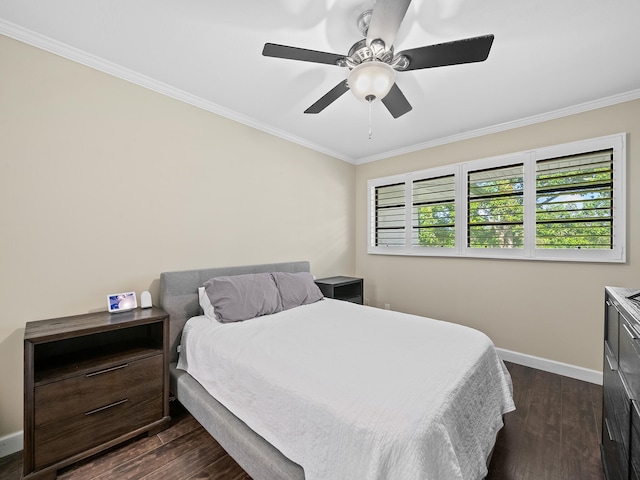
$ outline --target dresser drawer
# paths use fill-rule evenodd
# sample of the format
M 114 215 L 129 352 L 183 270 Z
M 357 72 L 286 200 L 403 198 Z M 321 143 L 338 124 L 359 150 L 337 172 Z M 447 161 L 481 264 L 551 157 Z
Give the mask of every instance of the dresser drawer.
M 46 425 L 35 429 L 34 439 L 35 449 L 35 456 L 34 460 L 36 469 L 42 468 L 55 462 L 86 450 L 148 425 L 163 418 L 163 395 L 161 387 L 152 391 L 142 388 L 137 388 L 133 391 L 122 393 L 119 400 L 102 406 L 102 408 L 78 414 Z
M 606 305 L 605 320 L 605 345 L 608 346 L 616 362 L 618 358 L 618 337 L 619 321 L 618 319 L 619 315 L 616 307 L 611 299 L 607 299 L 605 305 Z
M 619 371 L 612 368 L 612 359 L 606 354 L 603 372 L 603 434 L 603 447 L 606 453 L 606 460 L 607 468 L 613 468 L 609 465 L 617 465 L 622 475 L 620 478 L 627 478 L 628 470 L 628 462 L 624 461 L 629 451 L 629 438 L 631 401 L 628 395 L 628 391 Z
M 619 346 L 619 368 L 628 384 L 631 396 L 634 399 L 640 400 L 640 333 L 632 326 L 633 324 L 622 315 L 620 315 Z
M 602 458 L 603 467 L 606 473 L 606 479 L 611 480 L 627 479 L 626 468 L 626 462 L 624 456 L 624 451 L 621 444 L 616 441 L 612 431 L 613 427 L 611 426 L 612 422 L 611 418 L 605 415 L 603 419 Z
M 630 461 L 631 465 L 631 470 L 630 475 L 632 479 L 640 479 L 640 403 L 636 401 L 632 402 L 631 417 L 631 434 L 630 451 L 631 457 Z
M 38 428 L 47 424 L 95 410 L 141 392 L 161 392 L 163 379 L 163 358 L 161 354 L 132 362 L 113 365 L 87 374 L 40 386 L 35 388 L 35 427 Z

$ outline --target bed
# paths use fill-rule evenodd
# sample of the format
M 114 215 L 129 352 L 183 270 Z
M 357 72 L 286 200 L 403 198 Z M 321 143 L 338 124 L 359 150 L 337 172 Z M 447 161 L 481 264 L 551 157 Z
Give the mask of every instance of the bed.
M 170 315 L 171 364 L 170 368 L 171 392 L 254 480 L 314 480 L 322 478 L 393 478 L 391 473 L 406 467 L 408 472 L 394 478 L 482 478 L 498 432 L 502 425 L 502 415 L 513 409 L 510 379 L 491 342 L 481 333 L 458 325 L 326 299 L 252 320 L 212 326 L 251 355 L 226 355 L 229 360 L 213 359 L 220 378 L 208 376 L 211 367 L 191 368 L 200 362 L 189 339 L 208 345 L 207 321 L 200 305 L 198 289 L 211 279 L 279 272 L 286 274 L 309 274 L 309 261 L 161 273 L 160 282 L 160 304 Z M 465 380 L 450 386 L 440 378 L 440 386 L 399 395 L 400 389 L 405 388 L 403 368 L 394 370 L 375 343 L 358 340 L 378 330 L 390 340 L 384 352 L 397 343 L 415 341 L 402 333 L 405 329 L 389 329 L 389 325 L 414 324 L 418 330 L 431 324 L 456 341 L 440 353 L 437 339 L 429 347 L 400 350 L 392 354 L 394 358 L 406 354 L 406 364 L 419 362 L 423 372 L 460 370 Z M 442 397 L 428 413 L 404 414 L 392 406 L 410 397 L 415 405 L 441 387 Z M 360 379 L 369 376 L 361 365 L 369 365 L 378 372 L 390 369 L 383 378 L 386 389 L 375 389 L 376 379 L 369 384 Z M 327 371 L 352 371 L 344 379 L 323 381 L 312 374 L 320 365 Z M 277 362 L 260 374 L 241 376 L 234 368 L 249 368 L 272 361 Z M 280 350 L 289 350 L 308 355 L 305 361 L 288 362 L 286 357 L 278 357 Z M 279 337 L 292 339 L 286 349 L 265 352 Z M 268 389 L 259 395 L 252 394 L 254 376 Z M 323 358 L 322 337 L 330 345 L 332 356 Z M 305 377 L 311 378 L 310 393 L 299 391 Z M 338 419 L 355 413 L 359 417 L 343 426 Z M 287 367 L 298 362 L 304 366 L 305 376 Z M 461 359 L 476 355 L 482 368 Z M 278 382 L 297 386 L 284 394 Z M 305 346 L 304 332 L 313 332 L 313 340 Z M 368 406 L 350 414 L 341 410 L 352 410 L 361 403 Z M 275 418 L 279 404 L 285 412 L 285 417 Z M 179 353 L 184 329 L 186 349 Z M 464 330 L 471 335 L 465 340 L 457 340 Z M 430 451 L 425 457 L 415 445 Z M 332 334 L 322 331 L 332 323 Z M 384 315 L 396 315 L 392 324 Z M 224 352 L 223 345 L 209 350 Z M 478 431 L 478 435 L 467 435 L 466 430 Z M 361 344 L 364 351 L 351 350 Z M 421 363 L 436 365 L 431 370 Z M 460 408 L 470 404 L 468 413 Z M 485 464 L 478 466 L 480 455 Z M 351 370 L 343 366 L 355 364 Z

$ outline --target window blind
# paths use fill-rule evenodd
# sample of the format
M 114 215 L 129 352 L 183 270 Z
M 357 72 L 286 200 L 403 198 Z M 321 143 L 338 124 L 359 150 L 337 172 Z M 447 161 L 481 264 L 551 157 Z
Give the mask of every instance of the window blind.
M 467 198 L 468 204 L 467 221 L 467 246 L 471 248 L 523 248 L 524 230 L 524 203 L 523 164 L 508 166 L 468 172 L 468 189 Z
M 375 187 L 375 226 L 374 228 L 375 236 L 373 244 L 377 246 L 403 246 L 405 243 L 405 183 L 394 184 Z
M 441 177 L 415 180 L 412 186 L 412 246 L 454 248 L 455 244 L 455 174 Z
M 613 249 L 613 148 L 589 153 L 545 160 L 536 162 L 536 248 L 591 249 Z
M 555 261 L 603 262 L 626 262 L 626 162 L 626 134 L 622 133 L 443 166 L 367 180 L 368 220 L 368 254 L 431 256 L 455 256 Z

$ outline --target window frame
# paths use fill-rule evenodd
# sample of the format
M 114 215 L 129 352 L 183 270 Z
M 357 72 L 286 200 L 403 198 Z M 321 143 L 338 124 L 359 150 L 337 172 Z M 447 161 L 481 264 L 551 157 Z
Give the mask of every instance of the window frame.
M 611 135 L 519 152 L 369 180 L 367 184 L 368 210 L 368 237 L 368 254 L 408 255 L 556 261 L 571 261 L 625 263 L 626 257 L 626 133 Z M 536 162 L 550 159 L 599 151 L 613 149 L 613 249 L 570 249 L 536 248 Z M 480 170 L 503 167 L 517 164 L 523 164 L 524 186 L 524 244 L 522 248 L 477 248 L 467 246 L 468 210 L 468 173 Z M 454 175 L 455 193 L 455 246 L 451 248 L 412 245 L 412 198 L 414 181 Z M 375 211 L 374 200 L 375 187 L 405 182 L 405 244 L 401 246 L 378 246 L 373 244 L 375 237 Z
M 369 180 L 368 185 L 368 253 L 400 255 L 421 255 L 448 256 L 459 251 L 458 226 L 458 214 L 456 209 L 455 229 L 456 233 L 456 244 L 454 248 L 411 246 L 412 224 L 412 187 L 415 180 L 453 175 L 457 178 L 459 174 L 459 165 L 454 165 L 387 177 Z M 375 203 L 375 189 L 381 186 L 397 184 L 398 183 L 405 183 L 405 244 L 401 246 L 382 246 L 372 245 L 375 237 L 375 217 L 376 213 L 373 207 Z M 455 188 L 455 204 L 459 205 L 459 189 L 456 181 Z
M 599 150 L 613 149 L 613 248 L 609 250 L 597 250 L 581 249 L 571 250 L 535 248 L 535 235 L 533 239 L 533 249 L 535 258 L 543 260 L 561 260 L 615 262 L 626 262 L 626 134 L 610 136 L 538 149 L 532 153 L 535 167 L 535 162 L 555 158 L 598 151 Z M 535 234 L 535 196 L 533 200 L 534 218 L 534 236 Z

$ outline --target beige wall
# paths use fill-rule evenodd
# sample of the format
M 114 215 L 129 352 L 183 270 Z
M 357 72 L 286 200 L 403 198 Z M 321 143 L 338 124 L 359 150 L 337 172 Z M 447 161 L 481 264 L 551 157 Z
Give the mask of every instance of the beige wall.
M 148 290 L 157 295 L 157 280 L 161 271 L 217 266 L 310 259 L 314 275 L 354 274 L 354 166 L 277 138 L 10 39 L 0 37 L 0 437 L 22 430 L 22 340 L 26 321 L 106 309 L 107 293 Z
M 160 271 L 223 265 L 309 259 L 314 275 L 359 274 L 365 278 L 366 296 L 371 304 L 467 324 L 487 332 L 499 347 L 596 370 L 601 370 L 603 285 L 640 286 L 640 264 L 635 255 L 640 239 L 640 210 L 636 210 L 640 147 L 634 141 L 640 134 L 640 101 L 633 102 L 497 134 L 438 147 L 356 167 L 233 122 L 7 38 L 0 36 L 0 366 L 0 437 L 22 430 L 22 338 L 26 321 L 104 309 L 106 293 L 129 290 L 156 292 Z M 368 179 L 620 132 L 628 132 L 628 251 L 625 265 L 446 258 L 378 256 L 366 254 L 366 183 Z
M 602 371 L 603 311 L 603 286 L 616 285 L 640 288 L 640 215 L 638 191 L 640 184 L 640 144 L 636 141 L 640 136 L 640 100 L 513 130 L 428 149 L 358 166 L 356 174 L 356 272 L 365 278 L 366 296 L 372 305 L 381 306 L 388 302 L 393 309 L 469 325 L 487 333 L 498 347 L 555 361 L 595 370 Z M 367 254 L 367 231 L 366 184 L 369 179 L 548 146 L 627 131 L 627 264 L 611 264 L 393 256 Z

